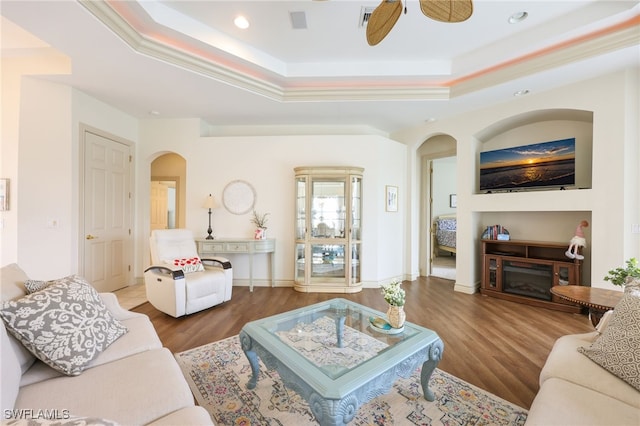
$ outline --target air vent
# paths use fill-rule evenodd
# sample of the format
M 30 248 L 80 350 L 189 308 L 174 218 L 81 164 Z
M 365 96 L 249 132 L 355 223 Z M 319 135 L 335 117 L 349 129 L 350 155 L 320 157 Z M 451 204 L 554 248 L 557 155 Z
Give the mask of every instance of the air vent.
M 363 6 L 362 8 L 361 6 L 361 11 L 359 23 L 359 27 L 366 27 L 371 15 L 375 9 L 377 7 L 367 7 Z
M 294 12 L 290 12 L 290 16 L 293 30 L 294 29 L 307 29 L 306 15 L 304 11 L 296 11 Z

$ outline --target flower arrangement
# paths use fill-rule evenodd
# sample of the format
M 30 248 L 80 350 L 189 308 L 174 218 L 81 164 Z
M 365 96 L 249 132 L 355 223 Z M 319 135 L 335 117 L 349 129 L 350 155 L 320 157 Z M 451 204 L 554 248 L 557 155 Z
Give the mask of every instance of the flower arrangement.
M 626 261 L 626 268 L 619 267 L 614 269 L 610 270 L 604 278 L 605 281 L 609 281 L 613 284 L 618 286 L 622 286 L 626 284 L 629 277 L 637 279 L 640 279 L 640 268 L 637 259 L 631 258 Z
M 401 288 L 401 282 L 394 280 L 392 282 L 386 285 L 381 285 L 381 291 L 386 302 L 393 306 L 404 306 L 405 302 L 405 290 Z
M 268 220 L 267 216 L 271 213 L 267 213 L 261 214 L 259 213 L 255 210 L 253 210 L 253 216 L 251 220 L 252 223 L 258 228 L 263 229 L 267 229 L 266 225 L 268 221 Z

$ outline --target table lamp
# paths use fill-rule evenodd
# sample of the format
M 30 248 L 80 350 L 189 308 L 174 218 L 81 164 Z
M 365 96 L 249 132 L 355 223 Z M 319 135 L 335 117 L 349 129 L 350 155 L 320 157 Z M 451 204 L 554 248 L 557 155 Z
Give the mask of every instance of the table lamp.
M 214 209 L 218 207 L 218 205 L 211 194 L 209 194 L 209 195 L 206 199 L 203 206 L 204 208 L 208 209 L 209 221 L 208 230 L 207 228 L 208 236 L 205 238 L 208 240 L 215 239 L 212 235 L 211 217 L 212 213 L 212 209 Z

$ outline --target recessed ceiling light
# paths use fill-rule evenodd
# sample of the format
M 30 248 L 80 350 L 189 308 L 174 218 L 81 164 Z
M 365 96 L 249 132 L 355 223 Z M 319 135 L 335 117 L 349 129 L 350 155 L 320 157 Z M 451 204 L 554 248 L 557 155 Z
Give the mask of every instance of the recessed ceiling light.
M 234 23 L 238 28 L 243 29 L 247 29 L 249 26 L 249 22 L 246 17 L 242 16 L 239 16 L 234 19 Z
M 437 121 L 435 117 L 427 117 L 429 118 L 425 119 L 425 123 L 429 123 Z
M 527 89 L 522 89 L 524 90 L 520 90 L 514 93 L 514 96 L 519 97 L 519 96 L 523 96 L 528 94 L 531 92 Z
M 148 114 L 155 116 L 159 116 L 160 114 L 160 112 L 156 110 L 152 110 L 148 112 L 150 113 Z
M 508 22 L 511 24 L 519 23 L 525 20 L 528 16 L 528 12 L 524 11 L 520 11 L 515 13 L 509 17 Z

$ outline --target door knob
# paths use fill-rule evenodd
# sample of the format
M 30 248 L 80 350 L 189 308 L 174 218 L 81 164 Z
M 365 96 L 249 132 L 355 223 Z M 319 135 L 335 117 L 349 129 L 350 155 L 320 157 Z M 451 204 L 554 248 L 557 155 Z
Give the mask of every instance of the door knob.
M 99 237 L 94 236 L 90 234 L 89 233 L 86 237 L 87 240 L 97 239 Z

